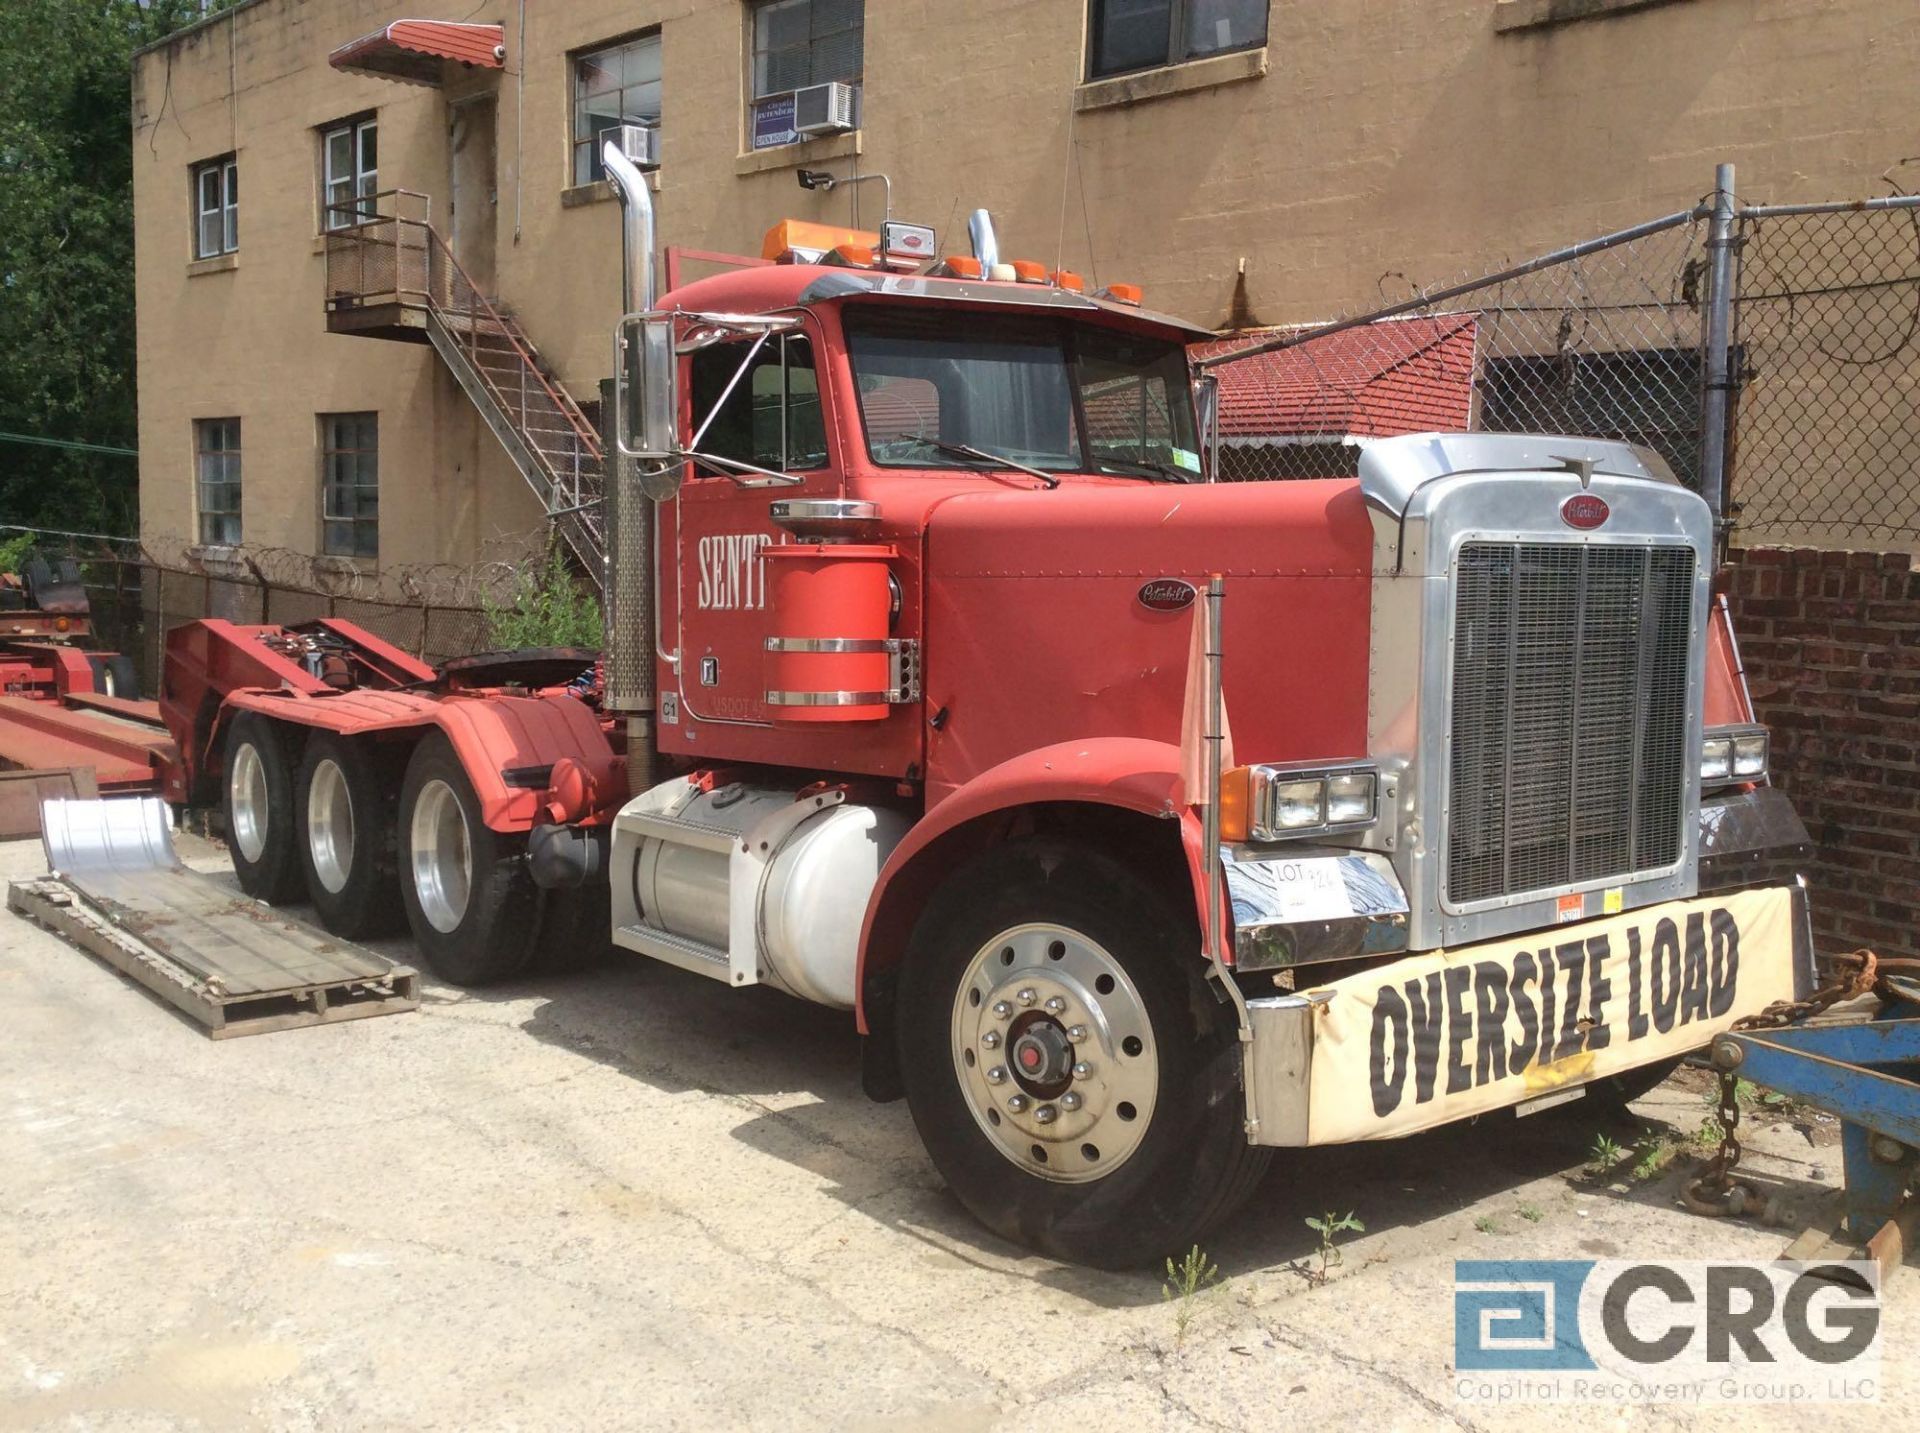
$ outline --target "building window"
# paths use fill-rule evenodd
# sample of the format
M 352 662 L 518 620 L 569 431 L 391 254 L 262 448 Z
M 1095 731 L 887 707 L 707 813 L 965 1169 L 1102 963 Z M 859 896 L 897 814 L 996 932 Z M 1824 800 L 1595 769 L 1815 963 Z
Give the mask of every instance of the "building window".
M 238 246 L 237 189 L 237 163 L 232 155 L 194 167 L 193 188 L 195 211 L 194 254 L 196 259 L 206 259 L 234 252 Z
M 573 63 L 573 151 L 572 182 L 579 186 L 605 177 L 600 156 L 602 134 L 621 125 L 657 125 L 661 115 L 662 91 L 661 40 L 653 34 L 576 56 Z
M 235 546 L 242 541 L 241 506 L 241 421 L 238 417 L 195 420 L 194 427 L 196 484 L 199 515 L 199 542 L 205 546 Z
M 858 87 L 863 75 L 864 0 L 766 0 L 752 5 L 752 72 L 751 145 L 756 149 L 795 142 L 802 137 L 794 127 L 793 92 L 799 89 L 838 80 Z
M 1267 36 L 1268 0 L 1089 0 L 1089 78 L 1096 79 L 1265 45 Z
M 320 414 L 322 461 L 322 551 L 324 555 L 373 558 L 378 556 L 378 419 L 375 413 Z
M 375 207 L 370 200 L 378 188 L 377 121 L 369 117 L 328 126 L 322 133 L 323 227 L 329 229 L 344 228 L 374 215 Z

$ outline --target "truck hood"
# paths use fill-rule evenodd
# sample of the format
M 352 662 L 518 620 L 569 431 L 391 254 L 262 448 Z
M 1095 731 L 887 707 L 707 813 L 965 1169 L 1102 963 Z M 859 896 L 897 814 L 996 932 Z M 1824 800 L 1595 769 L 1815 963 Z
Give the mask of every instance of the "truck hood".
M 1366 749 L 1372 529 L 1360 487 L 1352 479 L 1248 484 L 1063 484 L 1059 489 L 973 491 L 937 504 L 926 521 L 924 554 L 924 682 L 928 714 L 946 713 L 927 737 L 927 787 L 930 804 L 1002 760 L 1047 744 L 1107 736 L 1143 737 L 1177 743 L 1193 628 L 1201 603 L 1186 599 L 1216 572 L 1224 576 L 1224 692 L 1235 752 L 1241 762 L 1363 757 Z

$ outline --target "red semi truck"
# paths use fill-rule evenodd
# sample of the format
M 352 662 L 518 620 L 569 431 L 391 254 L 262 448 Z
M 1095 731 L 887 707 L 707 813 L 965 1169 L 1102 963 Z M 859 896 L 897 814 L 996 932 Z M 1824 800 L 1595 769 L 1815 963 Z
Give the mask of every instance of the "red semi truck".
M 642 176 L 611 146 L 605 158 L 624 207 L 628 315 L 620 324 L 605 653 L 517 652 L 429 668 L 343 621 L 270 629 L 202 621 L 169 634 L 163 706 L 182 753 L 168 795 L 221 806 L 241 885 L 270 901 L 310 897 L 329 929 L 361 936 L 400 912 L 440 977 L 478 985 L 611 945 L 737 986 L 761 984 L 856 1013 L 870 1095 L 905 1099 L 940 1174 L 988 1227 L 1057 1257 L 1129 1265 L 1185 1246 L 1249 1194 L 1274 1149 L 1396 1135 L 1498 1110 L 1631 1096 L 1738 1018 L 1811 982 L 1805 895 L 1773 859 L 1806 837 L 1767 772 L 1715 575 L 1711 513 L 1648 451 L 1570 436 L 1420 435 L 1372 445 L 1355 481 L 1207 482 L 1187 325 L 1033 264 L 1002 264 L 983 214 L 968 258 L 914 259 L 926 233 L 707 277 L 655 298 L 652 214 Z M 1182 728 L 1202 587 L 1217 573 L 1225 596 L 1217 672 L 1240 761 L 1198 789 L 1183 774 Z M 1209 892 L 1231 912 L 1203 938 Z

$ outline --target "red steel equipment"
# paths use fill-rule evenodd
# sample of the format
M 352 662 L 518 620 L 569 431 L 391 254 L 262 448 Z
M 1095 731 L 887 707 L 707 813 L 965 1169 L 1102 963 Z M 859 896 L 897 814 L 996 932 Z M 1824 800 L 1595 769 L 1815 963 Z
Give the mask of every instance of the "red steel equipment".
M 1069 1260 L 1126 1265 L 1184 1247 L 1252 1191 L 1273 1149 L 1400 1134 L 1500 1108 L 1630 1097 L 1735 1020 L 1809 981 L 1804 898 L 1773 866 L 1805 833 L 1773 788 L 1714 578 L 1711 515 L 1649 451 L 1578 438 L 1423 434 L 1370 447 L 1357 480 L 1216 485 L 1201 462 L 1209 386 L 1187 359 L 1202 331 L 1037 264 L 1002 262 L 984 210 L 970 223 L 973 253 L 929 264 L 930 234 L 900 225 L 866 237 L 783 225 L 770 258 L 654 296 L 652 211 L 643 175 L 612 145 L 603 158 L 623 204 L 627 295 L 615 358 L 606 651 L 507 653 L 430 670 L 344 621 L 281 630 L 202 621 L 170 634 L 162 705 L 181 752 L 168 795 L 222 804 L 242 885 L 275 901 L 310 894 L 329 928 L 354 936 L 403 916 L 439 976 L 479 984 L 610 944 L 737 986 L 764 984 L 857 1014 L 870 1094 L 906 1098 L 936 1166 L 993 1230 Z M 1239 762 L 1196 784 L 1182 717 L 1188 682 L 1217 678 Z M 1205 673 L 1189 658 L 1203 613 L 1219 616 Z M 1210 882 L 1232 917 L 1203 941 Z

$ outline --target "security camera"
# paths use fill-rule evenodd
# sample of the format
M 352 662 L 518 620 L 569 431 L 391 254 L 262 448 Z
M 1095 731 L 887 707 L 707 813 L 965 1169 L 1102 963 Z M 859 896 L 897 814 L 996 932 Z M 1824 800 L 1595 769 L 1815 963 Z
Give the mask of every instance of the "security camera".
M 801 168 L 797 172 L 798 184 L 804 189 L 813 190 L 832 191 L 837 181 L 829 172 Z

